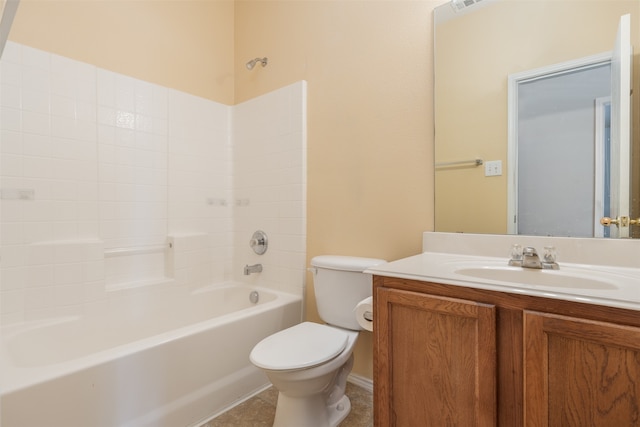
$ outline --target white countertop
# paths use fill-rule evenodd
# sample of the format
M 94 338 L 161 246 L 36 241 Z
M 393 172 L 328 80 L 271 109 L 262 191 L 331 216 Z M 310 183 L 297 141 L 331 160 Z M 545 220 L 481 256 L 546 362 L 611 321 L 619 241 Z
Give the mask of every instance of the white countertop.
M 480 289 L 549 298 L 636 310 L 640 311 L 640 268 L 619 267 L 558 262 L 561 270 L 535 270 L 518 267 L 509 267 L 507 258 L 433 252 L 426 252 L 368 269 L 366 273 L 383 276 L 434 282 Z M 509 282 L 460 274 L 464 269 L 471 272 L 487 273 L 486 276 L 492 277 L 492 272 L 522 275 L 524 279 L 520 282 Z M 530 284 L 543 278 L 555 280 L 561 275 L 560 285 Z

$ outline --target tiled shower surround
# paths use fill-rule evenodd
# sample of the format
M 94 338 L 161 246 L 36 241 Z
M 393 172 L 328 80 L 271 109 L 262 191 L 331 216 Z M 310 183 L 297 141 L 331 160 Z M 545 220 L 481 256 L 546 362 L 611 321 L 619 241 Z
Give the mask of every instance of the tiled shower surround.
M 0 61 L 0 120 L 1 254 L 0 311 L 3 324 L 52 316 L 82 313 L 117 295 L 117 289 L 136 287 L 143 293 L 177 285 L 189 290 L 198 286 L 227 281 L 242 281 L 298 294 L 304 292 L 306 231 L 306 86 L 303 81 L 231 107 L 9 41 Z M 269 250 L 262 256 L 255 255 L 248 244 L 252 234 L 260 228 L 269 235 Z M 264 267 L 263 273 L 243 276 L 243 266 L 260 262 Z

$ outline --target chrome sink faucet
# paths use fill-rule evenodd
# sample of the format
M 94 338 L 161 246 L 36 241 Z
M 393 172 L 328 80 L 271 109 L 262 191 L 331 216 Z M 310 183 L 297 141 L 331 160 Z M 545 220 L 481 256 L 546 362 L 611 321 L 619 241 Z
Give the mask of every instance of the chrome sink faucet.
M 244 270 L 244 275 L 249 275 L 253 273 L 258 273 L 262 272 L 263 269 L 262 264 L 257 264 L 253 265 L 245 265 Z
M 531 247 L 526 247 L 523 249 L 522 266 L 524 268 L 531 268 L 540 269 L 542 268 L 542 264 L 535 248 Z
M 509 261 L 509 266 L 520 266 L 524 268 L 539 269 L 549 269 L 558 270 L 559 266 L 556 261 L 556 251 L 554 247 L 550 246 L 544 248 L 543 260 L 541 260 L 535 248 L 533 247 L 526 247 L 523 249 L 519 244 L 513 244 L 511 251 L 511 258 Z

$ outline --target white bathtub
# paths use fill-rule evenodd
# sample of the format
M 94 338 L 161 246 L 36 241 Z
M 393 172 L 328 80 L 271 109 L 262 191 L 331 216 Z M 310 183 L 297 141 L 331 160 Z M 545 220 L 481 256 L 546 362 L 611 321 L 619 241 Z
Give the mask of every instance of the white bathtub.
M 184 295 L 168 290 L 152 293 L 145 291 L 128 291 L 106 302 L 98 314 L 51 319 L 3 328 L 0 351 L 1 427 L 134 427 L 155 426 L 177 427 L 196 425 L 269 383 L 264 374 L 250 364 L 248 355 L 255 344 L 272 333 L 300 322 L 302 298 L 265 289 L 226 284 L 213 286 Z M 256 289 L 261 297 L 257 304 L 250 303 L 249 296 Z M 107 310 L 109 316 L 99 314 Z

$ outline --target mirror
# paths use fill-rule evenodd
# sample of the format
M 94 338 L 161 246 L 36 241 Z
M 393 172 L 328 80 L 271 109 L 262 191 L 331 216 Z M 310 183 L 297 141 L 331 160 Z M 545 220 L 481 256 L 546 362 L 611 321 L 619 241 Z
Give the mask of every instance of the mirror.
M 522 1 L 518 0 L 455 0 L 437 7 L 434 12 L 435 122 L 435 231 L 500 234 L 519 233 L 514 228 L 512 187 L 517 186 L 517 161 L 508 147 L 516 109 L 510 114 L 509 92 L 510 78 L 559 65 L 593 60 L 600 65 L 605 57 L 611 58 L 621 16 L 630 14 L 630 38 L 634 54 L 632 58 L 632 92 L 640 94 L 640 3 L 636 0 L 597 0 L 586 2 L 559 0 Z M 597 213 L 573 210 L 565 213 L 548 229 L 535 229 L 524 234 L 563 236 L 607 236 L 598 227 Z M 631 156 L 630 199 L 632 219 L 640 216 L 640 201 L 637 195 L 640 181 L 639 135 L 640 129 L 639 116 L 636 112 L 632 117 L 631 141 L 635 142 L 627 154 Z M 542 197 L 535 201 L 539 211 L 552 210 L 557 204 L 557 196 L 545 196 L 545 187 L 552 191 L 556 186 L 543 183 L 553 161 L 545 162 L 533 167 L 533 185 L 543 186 Z M 560 176 L 566 175 L 568 180 L 581 165 L 578 156 L 569 156 L 560 164 Z M 605 96 L 596 94 L 591 104 L 592 129 Z M 596 165 L 590 164 L 593 171 L 587 181 L 581 180 L 579 185 L 602 188 L 602 182 L 596 183 Z M 589 234 L 578 234 L 572 224 L 577 220 L 593 225 Z M 547 100 L 546 114 L 567 114 L 556 111 L 563 102 Z M 631 96 L 631 111 L 640 111 L 640 96 Z M 631 226 L 630 230 L 632 237 L 640 237 L 640 226 Z M 535 214 L 524 211 L 517 212 L 520 219 Z M 548 160 L 557 160 L 552 151 L 546 154 Z M 594 131 L 589 142 L 595 152 Z M 595 163 L 596 155 L 581 162 Z M 537 128 L 528 132 L 539 133 Z

